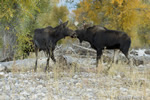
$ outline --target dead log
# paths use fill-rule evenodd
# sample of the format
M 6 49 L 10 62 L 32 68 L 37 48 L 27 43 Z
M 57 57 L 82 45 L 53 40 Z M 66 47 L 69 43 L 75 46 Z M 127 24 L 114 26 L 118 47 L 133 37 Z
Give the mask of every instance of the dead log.
M 0 61 L 1 62 L 5 62 L 14 60 L 11 58 L 13 57 L 4 57 L 6 58 L 2 58 Z
M 96 51 L 92 49 L 81 46 L 74 44 L 72 45 L 74 46 L 85 50 L 96 53 Z

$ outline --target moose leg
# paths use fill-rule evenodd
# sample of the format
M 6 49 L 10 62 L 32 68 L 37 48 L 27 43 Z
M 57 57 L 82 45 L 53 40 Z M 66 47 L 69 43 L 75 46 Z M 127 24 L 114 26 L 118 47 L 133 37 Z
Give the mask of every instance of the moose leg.
M 45 69 L 45 73 L 46 72 L 49 66 L 49 61 L 50 57 L 48 55 L 47 62 Z
M 96 72 L 98 72 L 98 73 L 102 71 L 102 67 L 101 62 L 102 58 L 101 60 L 102 50 L 98 50 L 97 53 L 97 61 L 96 68 Z
M 38 53 L 39 49 L 37 48 L 35 48 L 35 52 L 36 58 L 34 71 L 36 72 L 37 70 L 37 65 L 38 57 Z
M 55 63 L 56 63 L 56 59 L 55 59 L 53 51 L 52 50 L 51 58 L 54 62 Z
M 128 53 L 128 48 L 123 48 L 125 49 L 121 50 L 122 52 L 125 56 L 127 60 L 128 65 L 129 64 L 129 60 Z
M 97 50 L 97 56 L 96 63 L 96 67 L 98 67 L 99 61 L 101 57 L 102 53 L 102 50 Z
M 131 63 L 130 62 L 130 60 L 128 56 L 128 53 L 125 54 L 125 55 L 127 59 L 127 64 Z
M 47 55 L 48 59 L 47 57 L 47 63 L 45 68 L 45 72 L 46 72 L 49 66 L 50 53 L 51 52 L 47 51 Z

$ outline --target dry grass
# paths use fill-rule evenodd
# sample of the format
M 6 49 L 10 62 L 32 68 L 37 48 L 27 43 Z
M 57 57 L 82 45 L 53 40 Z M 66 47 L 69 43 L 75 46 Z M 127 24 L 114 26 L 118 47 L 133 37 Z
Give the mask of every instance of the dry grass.
M 31 77 L 29 78 L 33 80 L 33 81 L 38 78 L 38 79 L 42 79 L 46 81 L 45 86 L 48 90 L 50 92 L 46 95 L 50 100 L 54 100 L 52 88 L 48 88 L 52 85 L 52 87 L 56 88 L 56 92 L 57 94 L 61 94 L 62 92 L 60 86 L 59 88 L 60 82 L 61 78 L 62 79 L 66 80 L 71 79 L 76 75 L 80 76 L 81 82 L 77 84 L 76 85 L 76 89 L 80 88 L 81 90 L 84 89 L 92 89 L 92 91 L 96 90 L 95 94 L 94 94 L 98 99 L 99 100 L 104 100 L 108 99 L 113 100 L 150 100 L 150 65 L 143 65 L 142 68 L 136 66 L 119 63 L 117 64 L 112 63 L 108 64 L 105 64 L 105 65 L 101 63 L 100 65 L 101 66 L 96 69 L 95 67 L 91 67 L 91 65 L 87 65 L 85 62 L 83 65 L 78 64 L 78 62 L 74 63 L 70 65 L 64 65 L 60 62 L 55 64 L 53 64 L 49 71 L 45 73 L 44 74 L 43 70 L 45 66 L 46 65 L 38 66 L 38 72 L 34 74 L 33 70 L 27 69 L 26 69 L 25 65 L 21 70 L 16 67 L 18 66 L 13 66 L 12 71 L 13 74 L 20 73 L 24 73 L 28 72 L 33 73 Z M 81 92 L 81 100 L 87 100 L 91 98 L 86 95 L 84 95 L 84 91 L 82 94 Z M 71 92 L 75 91 L 73 87 L 73 83 L 69 85 L 68 86 L 67 80 L 65 84 L 69 88 Z M 81 73 L 89 74 L 89 76 L 87 76 Z M 58 100 L 62 100 L 59 97 Z M 71 95 L 75 95 L 77 94 L 73 94 Z

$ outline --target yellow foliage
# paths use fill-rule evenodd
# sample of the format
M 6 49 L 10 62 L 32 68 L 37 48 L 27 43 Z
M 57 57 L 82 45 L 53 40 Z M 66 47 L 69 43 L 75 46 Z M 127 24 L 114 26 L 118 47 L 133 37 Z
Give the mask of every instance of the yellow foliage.
M 6 25 L 5 30 L 9 30 L 9 27 L 7 26 Z
M 68 16 L 66 16 L 70 13 L 69 12 L 66 6 L 59 6 L 61 7 L 54 6 L 50 15 L 50 21 L 52 22 L 49 23 L 50 25 L 55 26 L 59 24 L 59 22 L 58 24 L 59 20 L 60 18 L 63 22 L 67 20 L 68 18 Z
M 37 6 L 36 4 L 38 4 L 36 3 L 40 1 L 38 0 L 0 0 L 0 20 L 4 19 L 5 20 L 8 22 L 12 20 L 10 19 L 14 19 L 12 18 L 17 16 L 17 13 L 21 12 L 20 13 L 19 15 L 21 16 L 21 13 L 25 15 L 30 16 L 32 19 L 33 17 L 32 13 L 31 15 L 32 10 L 35 10 L 40 11 L 40 10 Z
M 141 44 L 140 42 L 139 35 L 141 31 L 141 30 L 138 29 L 143 25 L 143 27 L 146 27 L 150 29 L 150 4 L 146 3 L 145 3 L 141 0 L 103 0 L 102 3 L 98 0 L 82 0 L 84 1 L 80 1 L 79 6 L 74 12 L 76 16 L 76 20 L 80 22 L 81 22 L 84 20 L 89 21 L 93 21 L 95 25 L 96 24 L 99 24 L 104 26 L 110 29 L 121 30 L 126 32 L 131 37 L 132 41 L 132 45 L 133 47 L 136 46 L 136 47 L 140 45 Z
M 124 0 L 112 0 L 112 4 L 116 5 L 117 3 L 118 6 L 122 6 L 122 4 Z

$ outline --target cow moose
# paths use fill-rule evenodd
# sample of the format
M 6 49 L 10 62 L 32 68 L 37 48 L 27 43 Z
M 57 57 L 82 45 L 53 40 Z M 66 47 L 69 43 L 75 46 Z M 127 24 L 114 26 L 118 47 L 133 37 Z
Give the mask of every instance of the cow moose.
M 70 36 L 70 35 L 74 34 L 74 31 L 70 29 L 67 27 L 68 21 L 63 23 L 62 23 L 54 28 L 50 26 L 45 28 L 37 29 L 35 29 L 34 34 L 34 38 L 33 38 L 35 46 L 35 50 L 36 58 L 34 71 L 38 70 L 37 69 L 38 53 L 38 51 L 42 51 L 41 50 L 45 52 L 47 56 L 47 63 L 45 68 L 45 72 L 48 69 L 49 65 L 49 61 L 50 57 L 54 62 L 56 62 L 53 51 L 54 51 L 56 45 L 59 40 L 66 37 L 66 36 Z
M 80 42 L 85 41 L 89 42 L 92 48 L 96 50 L 97 51 L 96 66 L 97 67 L 98 67 L 99 59 L 101 58 L 102 52 L 102 51 L 104 48 L 109 49 L 118 49 L 125 55 L 128 60 L 129 60 L 128 57 L 128 51 L 130 47 L 131 43 L 131 40 L 129 36 L 124 32 L 114 30 L 110 30 L 104 27 L 102 27 L 98 25 L 94 25 L 94 26 L 86 28 L 78 29 L 74 32 L 77 32 L 71 37 L 76 37 L 78 38 Z

